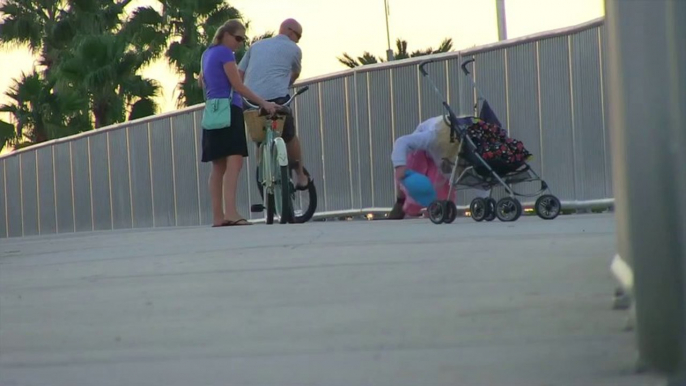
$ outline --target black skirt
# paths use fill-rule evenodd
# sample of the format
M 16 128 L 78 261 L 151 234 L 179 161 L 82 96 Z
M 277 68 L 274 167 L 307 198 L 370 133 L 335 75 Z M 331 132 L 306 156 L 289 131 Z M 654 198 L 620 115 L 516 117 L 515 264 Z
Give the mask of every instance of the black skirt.
M 209 162 L 235 155 L 239 155 L 244 157 L 248 157 L 248 150 L 245 129 L 243 113 L 242 109 L 232 104 L 231 107 L 231 126 L 225 128 L 210 130 L 202 129 L 202 162 Z

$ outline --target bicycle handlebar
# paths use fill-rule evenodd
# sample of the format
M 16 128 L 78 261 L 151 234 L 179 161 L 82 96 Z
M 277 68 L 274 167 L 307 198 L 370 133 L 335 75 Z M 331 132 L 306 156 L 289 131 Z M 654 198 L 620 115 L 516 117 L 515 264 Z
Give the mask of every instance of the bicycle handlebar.
M 282 107 L 288 107 L 290 104 L 296 97 L 309 90 L 309 86 L 304 86 L 306 87 L 301 88 L 291 97 L 290 97 L 288 101 L 281 105 L 278 106 Z M 261 107 L 253 104 L 245 98 L 243 98 L 244 103 L 250 107 L 254 109 L 258 109 Z

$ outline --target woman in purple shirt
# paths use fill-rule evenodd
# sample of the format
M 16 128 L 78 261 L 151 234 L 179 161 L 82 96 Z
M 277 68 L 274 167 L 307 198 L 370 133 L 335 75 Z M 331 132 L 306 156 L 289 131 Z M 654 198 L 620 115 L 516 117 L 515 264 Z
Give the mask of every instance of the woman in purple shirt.
M 213 226 L 250 225 L 238 212 L 236 205 L 236 194 L 238 179 L 243 163 L 243 158 L 248 156 L 242 105 L 242 96 L 254 101 L 270 113 L 274 112 L 277 106 L 273 102 L 268 102 L 256 95 L 244 85 L 238 71 L 234 53 L 246 39 L 244 25 L 238 20 L 233 19 L 228 21 L 218 29 L 210 46 L 203 54 L 199 82 L 205 89 L 207 99 L 222 98 L 229 98 L 233 89 L 231 108 L 231 122 L 229 127 L 202 131 L 202 162 L 213 162 L 209 182 L 209 188 L 212 202 L 213 218 Z M 222 206 L 222 195 L 224 202 Z

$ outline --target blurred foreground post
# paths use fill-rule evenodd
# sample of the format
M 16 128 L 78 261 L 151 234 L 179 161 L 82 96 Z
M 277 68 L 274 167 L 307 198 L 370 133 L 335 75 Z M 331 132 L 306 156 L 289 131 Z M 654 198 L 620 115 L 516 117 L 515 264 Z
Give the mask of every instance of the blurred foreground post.
M 655 369 L 676 376 L 683 376 L 686 362 L 685 316 L 686 278 L 684 261 L 686 257 L 686 0 L 649 0 L 645 1 L 605 0 L 607 36 L 606 78 L 611 134 L 616 206 L 618 252 L 633 269 L 636 310 L 636 338 L 642 359 Z

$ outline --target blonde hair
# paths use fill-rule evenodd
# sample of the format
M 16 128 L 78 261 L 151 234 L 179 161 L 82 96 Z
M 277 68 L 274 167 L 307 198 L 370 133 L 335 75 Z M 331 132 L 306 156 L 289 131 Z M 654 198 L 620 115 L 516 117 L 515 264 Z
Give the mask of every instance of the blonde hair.
M 217 29 L 213 38 L 211 46 L 220 45 L 222 40 L 227 33 L 233 35 L 239 31 L 243 31 L 246 29 L 243 23 L 238 19 L 230 19 Z
M 440 127 L 437 131 L 437 148 L 440 154 L 441 158 L 445 158 L 453 162 L 457 155 L 460 145 L 459 139 L 457 139 L 453 142 L 450 141 L 450 136 L 451 130 L 450 126 L 446 121 L 445 116 L 440 122 Z

